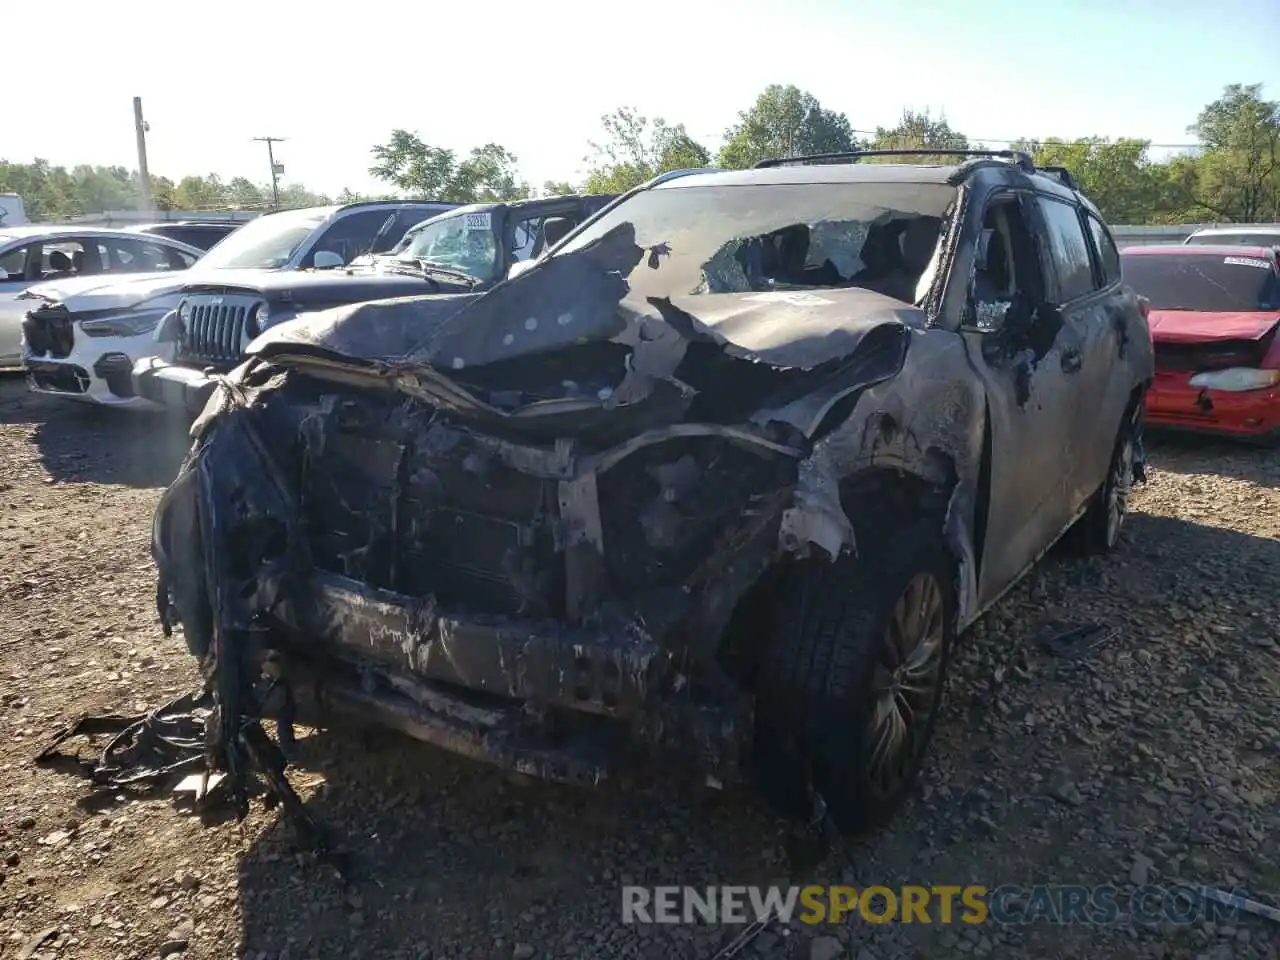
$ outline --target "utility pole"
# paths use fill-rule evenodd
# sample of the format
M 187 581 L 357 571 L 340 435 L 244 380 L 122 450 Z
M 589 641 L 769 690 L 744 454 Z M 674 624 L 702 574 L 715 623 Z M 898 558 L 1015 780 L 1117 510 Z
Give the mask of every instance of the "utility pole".
M 142 102 L 140 97 L 133 97 L 133 104 L 140 183 L 140 197 L 142 210 L 150 212 L 153 208 L 146 149 L 146 133 L 149 129 L 149 125 L 144 120 L 142 110 Z
M 284 142 L 285 138 L 266 136 L 252 138 L 258 142 L 265 142 L 267 146 L 271 173 L 271 179 L 273 195 L 273 208 L 279 211 L 278 177 L 284 172 L 283 165 L 274 161 L 273 144 L 277 142 Z

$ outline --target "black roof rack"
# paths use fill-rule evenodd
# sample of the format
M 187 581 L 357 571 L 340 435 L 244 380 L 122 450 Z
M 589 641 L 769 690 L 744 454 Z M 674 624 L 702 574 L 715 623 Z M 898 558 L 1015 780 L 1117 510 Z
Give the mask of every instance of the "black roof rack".
M 1036 171 L 1057 176 L 1061 183 L 1070 190 L 1077 191 L 1078 187 L 1073 175 L 1067 168 L 1060 166 L 1054 166 L 1042 166 L 1036 167 Z
M 917 156 L 990 157 L 1008 159 L 1027 172 L 1034 172 L 1035 166 L 1030 156 L 1023 151 L 1003 150 L 973 150 L 918 148 L 897 149 L 874 149 L 788 157 L 770 158 L 757 162 L 755 168 L 768 168 L 794 164 L 819 163 L 837 160 L 856 162 L 865 157 L 890 156 Z

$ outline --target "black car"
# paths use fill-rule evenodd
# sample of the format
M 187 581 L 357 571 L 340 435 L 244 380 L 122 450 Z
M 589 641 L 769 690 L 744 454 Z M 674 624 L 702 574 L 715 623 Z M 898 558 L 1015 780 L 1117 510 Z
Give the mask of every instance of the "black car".
M 183 242 L 202 250 L 208 250 L 239 227 L 241 222 L 218 220 L 216 221 L 190 221 L 160 222 L 135 228 L 135 232 L 160 235 Z
M 614 198 L 606 196 L 562 196 L 529 200 L 461 206 L 413 225 L 394 246 L 371 244 L 378 252 L 354 258 L 345 268 L 310 272 L 242 271 L 204 277 L 183 287 L 183 302 L 156 333 L 157 344 L 172 347 L 172 357 L 145 357 L 134 366 L 134 389 L 139 396 L 193 414 L 202 408 L 213 386 L 209 371 L 225 372 L 241 361 L 244 348 L 261 332 L 305 312 L 374 300 L 425 295 L 463 295 L 460 305 L 506 277 L 517 263 L 533 261 L 563 236 Z
M 1089 551 L 1118 547 L 1132 482 L 1142 479 L 1141 403 L 1153 376 L 1152 346 L 1141 301 L 1122 281 L 1116 243 L 1098 211 L 1063 170 L 1037 168 L 1024 154 L 907 150 L 941 157 L 932 163 L 879 163 L 886 151 L 772 161 L 747 171 L 684 171 L 653 180 L 605 208 L 518 275 L 462 302 L 439 296 L 361 304 L 301 317 L 262 335 L 195 423 L 192 453 L 158 508 L 153 539 L 161 622 L 181 626 L 218 705 L 203 744 L 242 787 L 246 768 L 279 771 L 257 720 L 273 714 L 320 726 L 382 724 L 457 753 L 549 779 L 592 784 L 643 757 L 663 755 L 722 783 L 751 774 L 786 813 L 826 813 L 851 832 L 887 817 L 903 799 L 932 737 L 954 642 L 1068 531 Z

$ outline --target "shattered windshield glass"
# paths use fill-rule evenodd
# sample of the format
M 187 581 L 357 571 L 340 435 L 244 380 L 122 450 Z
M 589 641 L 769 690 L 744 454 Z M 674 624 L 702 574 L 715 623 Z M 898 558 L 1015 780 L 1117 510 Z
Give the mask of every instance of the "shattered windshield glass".
M 491 279 L 497 267 L 498 251 L 491 224 L 492 214 L 486 211 L 460 214 L 431 221 L 414 228 L 390 255 L 397 259 L 409 259 L 462 272 L 481 280 Z
M 1168 254 L 1142 254 L 1122 255 L 1122 277 L 1135 291 L 1149 300 L 1152 309 L 1213 312 L 1254 311 L 1265 309 L 1280 309 L 1280 282 L 1270 261 L 1254 256 L 1230 256 L 1172 252 Z
M 212 248 L 200 261 L 201 268 L 224 269 L 275 269 L 287 264 L 299 248 L 326 219 L 328 211 L 317 211 L 313 209 L 265 215 L 251 221 L 229 234 Z
M 649 254 L 628 277 L 633 294 L 654 297 L 796 290 L 810 288 L 860 286 L 913 303 L 928 285 L 921 283 L 937 246 L 942 219 L 956 197 L 956 188 L 941 184 L 895 183 L 808 183 L 656 188 L 640 193 L 595 222 L 558 251 L 557 258 L 587 245 L 623 223 L 634 224 L 635 242 Z

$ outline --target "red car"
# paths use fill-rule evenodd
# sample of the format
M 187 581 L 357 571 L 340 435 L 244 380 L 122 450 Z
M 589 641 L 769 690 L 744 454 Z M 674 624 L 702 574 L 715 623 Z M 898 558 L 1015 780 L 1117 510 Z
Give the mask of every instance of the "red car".
M 1280 439 L 1280 266 L 1280 250 L 1270 247 L 1233 245 L 1172 245 L 1129 247 L 1121 251 L 1123 280 L 1149 302 L 1149 325 L 1154 346 L 1156 378 L 1146 395 L 1145 416 L 1149 425 L 1223 434 L 1258 440 Z

